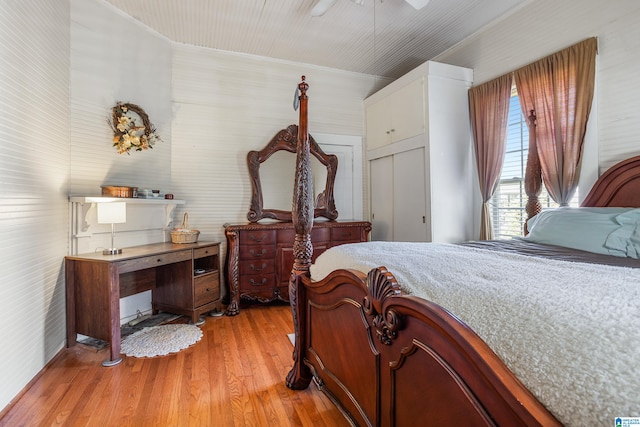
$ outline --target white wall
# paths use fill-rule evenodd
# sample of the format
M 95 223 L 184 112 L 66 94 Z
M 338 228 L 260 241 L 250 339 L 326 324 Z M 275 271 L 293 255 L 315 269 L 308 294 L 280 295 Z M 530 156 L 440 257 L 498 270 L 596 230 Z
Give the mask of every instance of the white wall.
M 172 147 L 172 184 L 177 194 L 188 202 L 184 208 L 188 210 L 190 222 L 200 230 L 202 238 L 224 242 L 223 223 L 247 223 L 246 217 L 250 204 L 251 188 L 246 161 L 248 151 L 262 149 L 278 131 L 298 122 L 298 112 L 293 109 L 294 91 L 303 74 L 309 84 L 309 133 L 362 136 L 364 122 L 362 100 L 373 91 L 377 80 L 373 77 L 303 64 L 298 64 L 183 45 L 175 45 L 173 51 L 173 103 L 174 113 Z
M 63 261 L 67 247 L 67 199 L 69 171 L 69 0 L 5 0 L 0 3 L 0 269 L 0 311 L 2 315 L 0 373 L 0 409 L 6 406 L 63 346 L 65 339 L 65 299 Z
M 599 0 L 531 0 L 504 20 L 487 28 L 436 58 L 436 60 L 474 69 L 474 85 L 485 82 L 590 37 L 598 37 L 598 52 L 596 81 L 597 97 L 597 122 L 594 127 L 593 143 L 597 144 L 599 156 L 598 164 L 601 172 L 616 162 L 640 153 L 640 145 L 638 141 L 638 126 L 640 122 L 640 80 L 638 74 L 640 62 L 640 3 L 636 0 L 618 0 L 606 2 Z
M 172 119 L 171 98 L 171 42 L 146 28 L 133 19 L 102 1 L 71 0 L 71 154 L 71 170 L 70 193 L 74 195 L 100 195 L 102 185 L 136 186 L 142 188 L 159 188 L 171 192 L 171 123 Z M 112 146 L 113 133 L 107 121 L 111 116 L 111 109 L 118 101 L 136 104 L 144 109 L 163 141 L 156 143 L 153 149 L 129 154 L 118 154 Z

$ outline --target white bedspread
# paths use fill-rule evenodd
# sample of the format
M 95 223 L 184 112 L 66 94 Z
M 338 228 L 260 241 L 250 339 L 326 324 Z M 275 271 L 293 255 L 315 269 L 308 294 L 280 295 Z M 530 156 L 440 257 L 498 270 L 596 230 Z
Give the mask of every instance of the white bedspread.
M 323 253 L 311 268 L 312 279 L 319 280 L 335 269 L 349 268 L 367 272 L 372 268 L 383 265 L 393 273 L 404 292 L 420 296 L 439 304 L 463 320 L 496 352 L 523 383 L 563 424 L 570 426 L 613 426 L 615 417 L 640 416 L 640 269 L 635 269 L 551 260 L 446 244 L 423 243 L 370 242 L 337 246 Z

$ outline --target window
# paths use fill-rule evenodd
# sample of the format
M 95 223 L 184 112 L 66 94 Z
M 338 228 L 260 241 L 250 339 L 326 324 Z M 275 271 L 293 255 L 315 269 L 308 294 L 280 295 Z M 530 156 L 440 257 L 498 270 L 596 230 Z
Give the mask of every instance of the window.
M 508 239 L 518 236 L 523 236 L 524 224 L 527 215 L 525 209 L 527 197 L 524 187 L 524 176 L 527 162 L 529 133 L 527 123 L 527 118 L 523 115 L 516 89 L 514 85 L 512 92 L 509 109 L 506 149 L 504 161 L 499 184 L 490 202 L 495 239 Z M 544 187 L 538 199 L 543 208 L 558 207 L 558 204 L 553 201 Z M 570 204 L 577 207 L 577 192 Z

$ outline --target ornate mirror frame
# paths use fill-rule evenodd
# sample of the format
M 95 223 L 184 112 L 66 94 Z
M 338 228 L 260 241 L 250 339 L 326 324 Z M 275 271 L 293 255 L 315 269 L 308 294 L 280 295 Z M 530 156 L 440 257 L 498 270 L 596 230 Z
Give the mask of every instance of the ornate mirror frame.
M 260 165 L 264 162 L 273 154 L 281 150 L 296 153 L 298 134 L 298 125 L 290 125 L 285 129 L 280 130 L 261 151 L 250 151 L 247 156 L 247 160 L 252 187 L 251 205 L 247 217 L 250 222 L 257 222 L 264 218 L 286 221 L 292 221 L 292 212 L 276 209 L 264 209 L 263 204 L 263 197 L 260 176 Z M 338 159 L 336 155 L 324 153 L 311 135 L 309 135 L 310 149 L 310 154 L 326 167 L 327 173 L 325 188 L 317 197 L 315 203 L 314 218 L 323 217 L 334 221 L 338 216 L 333 195 L 335 178 L 338 165 Z

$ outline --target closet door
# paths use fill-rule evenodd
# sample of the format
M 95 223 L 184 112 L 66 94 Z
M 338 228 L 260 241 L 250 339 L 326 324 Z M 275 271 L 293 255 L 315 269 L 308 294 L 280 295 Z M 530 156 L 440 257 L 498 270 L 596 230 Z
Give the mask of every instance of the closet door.
M 393 241 L 430 241 L 427 229 L 426 190 L 425 177 L 425 148 L 422 147 L 398 153 L 393 155 L 393 169 L 394 173 L 393 186 L 394 205 L 393 218 Z
M 393 207 L 393 156 L 387 156 L 370 161 L 370 188 L 371 210 L 371 221 L 372 225 L 371 240 L 376 241 L 393 241 L 393 218 L 394 214 Z

